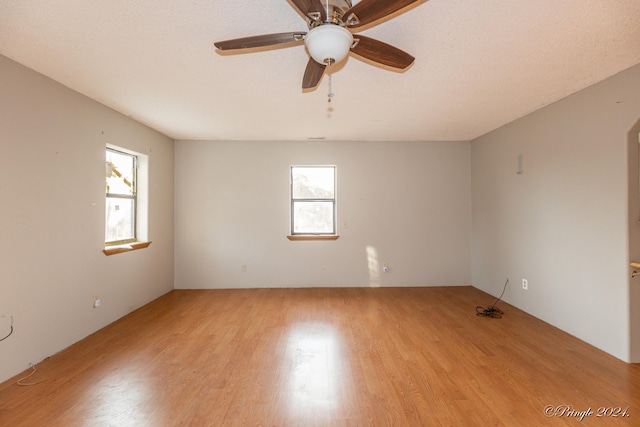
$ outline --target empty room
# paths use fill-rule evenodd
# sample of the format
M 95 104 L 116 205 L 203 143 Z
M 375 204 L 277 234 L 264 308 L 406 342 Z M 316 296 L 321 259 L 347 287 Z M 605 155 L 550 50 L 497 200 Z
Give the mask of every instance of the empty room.
M 114 1 L 100 3 L 0 0 L 0 426 L 417 426 L 640 425 L 640 39 L 640 3 L 634 0 L 542 0 L 537 2 L 432 0 Z

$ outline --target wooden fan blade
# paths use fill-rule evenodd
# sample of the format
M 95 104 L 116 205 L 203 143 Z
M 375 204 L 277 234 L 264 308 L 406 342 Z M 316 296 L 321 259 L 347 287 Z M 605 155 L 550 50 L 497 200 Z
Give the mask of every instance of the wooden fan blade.
M 357 28 L 368 24 L 383 18 L 419 0 L 363 0 L 345 12 L 343 16 L 347 27 L 352 28 Z
M 305 70 L 302 86 L 303 89 L 310 89 L 316 87 L 320 81 L 326 69 L 326 65 L 321 64 L 317 62 L 312 58 L 309 58 L 309 60 Z
M 404 69 L 408 67 L 414 62 L 415 58 L 409 54 L 395 47 L 382 42 L 378 40 L 359 35 L 354 35 L 354 39 L 358 43 L 350 50 L 355 54 L 370 60 L 393 68 Z
M 289 32 L 287 33 L 281 33 L 248 37 L 229 40 L 213 43 L 217 48 L 221 50 L 243 49 L 268 46 L 282 44 L 286 44 L 296 42 L 303 41 L 306 32 Z
M 318 19 L 322 21 L 326 20 L 326 11 L 321 1 L 319 0 L 290 0 L 295 6 L 304 16 L 314 20 Z M 316 16 L 314 19 L 314 14 Z

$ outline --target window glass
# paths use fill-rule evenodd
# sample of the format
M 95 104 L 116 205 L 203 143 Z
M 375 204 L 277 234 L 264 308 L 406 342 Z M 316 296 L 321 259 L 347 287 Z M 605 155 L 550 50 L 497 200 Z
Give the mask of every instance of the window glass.
M 125 241 L 135 239 L 135 215 L 134 200 L 130 199 L 123 199 L 110 197 L 106 199 L 106 234 L 105 239 L 106 243 L 118 241 Z
M 320 234 L 333 233 L 333 203 L 322 201 L 294 201 L 294 234 L 306 233 L 313 234 Z
M 292 167 L 293 193 L 293 199 L 301 199 L 334 198 L 334 171 L 335 167 Z

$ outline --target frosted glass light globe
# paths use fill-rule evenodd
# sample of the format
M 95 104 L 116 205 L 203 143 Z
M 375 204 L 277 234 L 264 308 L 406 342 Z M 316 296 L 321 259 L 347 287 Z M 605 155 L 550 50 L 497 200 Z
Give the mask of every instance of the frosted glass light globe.
M 332 24 L 324 24 L 310 30 L 305 37 L 305 44 L 310 55 L 314 60 L 321 64 L 338 63 L 346 58 L 353 43 L 353 37 L 351 33 L 343 27 Z

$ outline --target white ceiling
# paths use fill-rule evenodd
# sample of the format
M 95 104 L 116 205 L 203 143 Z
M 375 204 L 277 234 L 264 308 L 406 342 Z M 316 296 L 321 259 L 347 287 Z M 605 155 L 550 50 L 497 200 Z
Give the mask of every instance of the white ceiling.
M 304 20 L 286 0 L 120 0 L 98 1 L 76 0 L 0 0 L 0 53 L 175 139 L 248 140 L 304 140 L 308 139 L 405 141 L 470 140 L 640 62 L 640 0 L 423 0 L 392 18 L 358 32 L 398 47 L 417 57 L 415 62 L 406 72 L 393 72 L 351 57 L 333 73 L 333 102 L 327 103 L 328 78 L 326 74 L 316 91 L 304 93 L 300 86 L 308 57 L 303 45 L 241 54 L 220 54 L 212 42 L 273 32 L 308 31 Z

